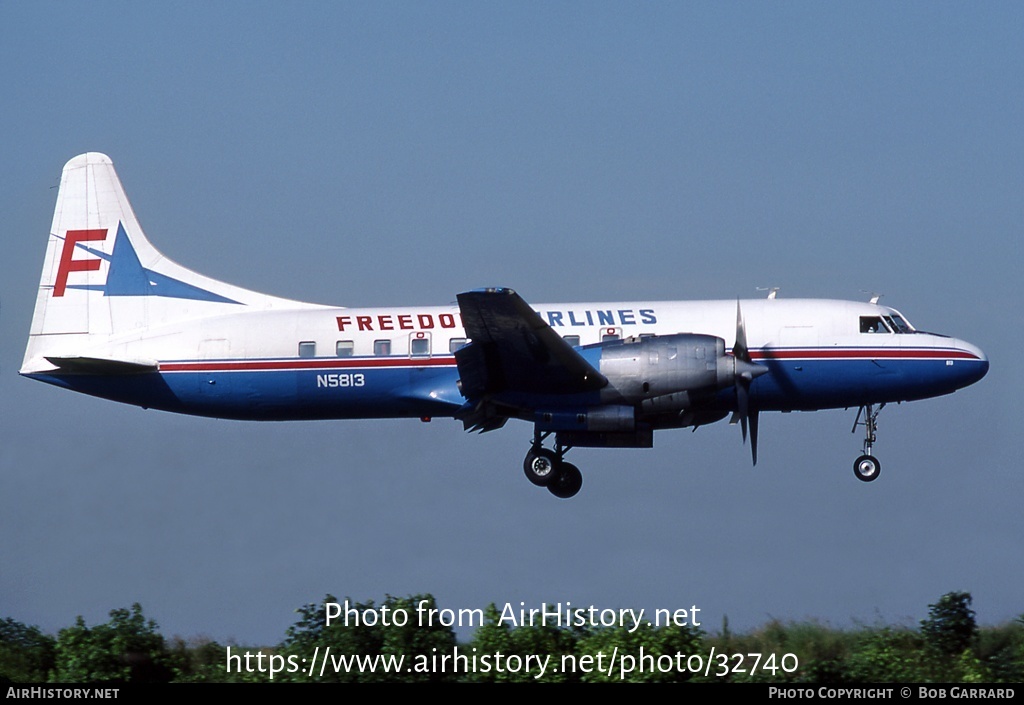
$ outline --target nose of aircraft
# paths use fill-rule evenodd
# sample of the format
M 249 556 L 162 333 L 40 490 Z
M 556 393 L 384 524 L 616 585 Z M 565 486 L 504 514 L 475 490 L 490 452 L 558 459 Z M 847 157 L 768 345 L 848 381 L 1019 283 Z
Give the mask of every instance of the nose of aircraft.
M 957 360 L 955 366 L 960 367 L 956 372 L 959 378 L 959 387 L 967 386 L 980 380 L 986 375 L 989 369 L 989 360 L 985 353 L 977 346 L 962 340 L 955 340 L 954 347 L 970 356 L 962 360 Z

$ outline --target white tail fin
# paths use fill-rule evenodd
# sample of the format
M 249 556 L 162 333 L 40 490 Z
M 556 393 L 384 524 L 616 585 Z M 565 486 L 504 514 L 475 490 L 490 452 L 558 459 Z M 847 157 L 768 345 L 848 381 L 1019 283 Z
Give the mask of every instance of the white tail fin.
M 89 152 L 70 159 L 63 170 L 22 373 L 54 368 L 44 357 L 86 355 L 88 350 L 122 336 L 165 325 L 254 308 L 259 309 L 307 307 L 311 305 L 249 291 L 197 274 L 167 259 L 147 241 L 108 156 Z

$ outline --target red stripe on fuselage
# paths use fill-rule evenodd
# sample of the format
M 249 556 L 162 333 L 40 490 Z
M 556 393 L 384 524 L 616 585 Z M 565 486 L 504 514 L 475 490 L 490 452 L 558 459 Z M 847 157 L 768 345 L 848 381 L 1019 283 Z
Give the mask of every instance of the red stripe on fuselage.
M 775 359 L 863 359 L 867 360 L 882 359 L 980 359 L 975 355 L 965 350 L 953 349 L 916 348 L 909 349 L 895 348 L 867 349 L 863 348 L 845 349 L 780 349 L 769 348 L 750 351 L 752 359 L 770 360 Z
M 454 357 L 433 357 L 431 358 L 374 358 L 316 359 L 215 361 L 164 362 L 159 365 L 160 371 L 172 372 L 195 371 L 253 371 L 321 369 L 419 367 L 435 367 L 454 366 Z
M 354 358 L 332 359 L 325 358 L 274 360 L 200 361 L 165 362 L 160 364 L 160 370 L 165 372 L 216 371 L 268 371 L 325 369 L 455 367 L 453 356 L 436 356 L 428 358 Z M 871 349 L 860 348 L 850 349 L 779 349 L 770 348 L 750 350 L 751 358 L 757 360 L 840 360 L 913 359 L 959 359 L 978 360 L 977 356 L 967 351 L 955 349 L 934 349 L 930 348 L 898 349 L 889 348 Z

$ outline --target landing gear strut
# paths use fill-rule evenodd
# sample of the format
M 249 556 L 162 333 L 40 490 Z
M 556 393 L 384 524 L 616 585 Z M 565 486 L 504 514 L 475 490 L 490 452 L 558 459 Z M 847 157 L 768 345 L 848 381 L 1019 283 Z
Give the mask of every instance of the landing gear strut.
M 858 425 L 863 425 L 865 429 L 865 437 L 863 445 L 863 453 L 854 463 L 853 470 L 856 477 L 863 482 L 873 482 L 880 473 L 881 465 L 877 458 L 872 455 L 873 445 L 876 439 L 877 418 L 881 410 L 886 405 L 882 402 L 876 410 L 871 404 L 863 405 L 858 411 L 852 431 L 855 432 Z M 864 415 L 864 422 L 860 421 L 862 411 Z
M 582 487 L 583 479 L 580 470 L 574 465 L 563 461 L 564 454 L 571 448 L 556 442 L 554 450 L 545 449 L 542 444 L 550 433 L 535 432 L 533 441 L 524 461 L 524 471 L 528 480 L 535 485 L 547 488 L 554 496 L 565 499 L 575 496 Z

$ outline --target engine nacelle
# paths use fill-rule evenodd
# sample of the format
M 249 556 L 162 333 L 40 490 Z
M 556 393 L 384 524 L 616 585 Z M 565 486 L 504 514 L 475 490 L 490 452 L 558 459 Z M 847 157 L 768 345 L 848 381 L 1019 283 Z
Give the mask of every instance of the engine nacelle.
M 736 367 L 747 365 L 726 353 L 724 339 L 714 336 L 699 334 L 679 334 L 618 341 L 606 344 L 601 350 L 600 371 L 609 381 L 609 386 L 601 394 L 610 400 L 617 395 L 628 404 L 640 404 L 648 412 L 665 412 L 689 408 L 697 397 L 734 385 L 737 375 L 743 372 Z
M 594 407 L 578 410 L 538 411 L 535 416 L 535 428 L 540 431 L 555 431 L 564 432 L 568 431 L 591 432 L 631 432 L 635 430 L 635 413 L 632 406 L 613 404 L 613 405 Z

